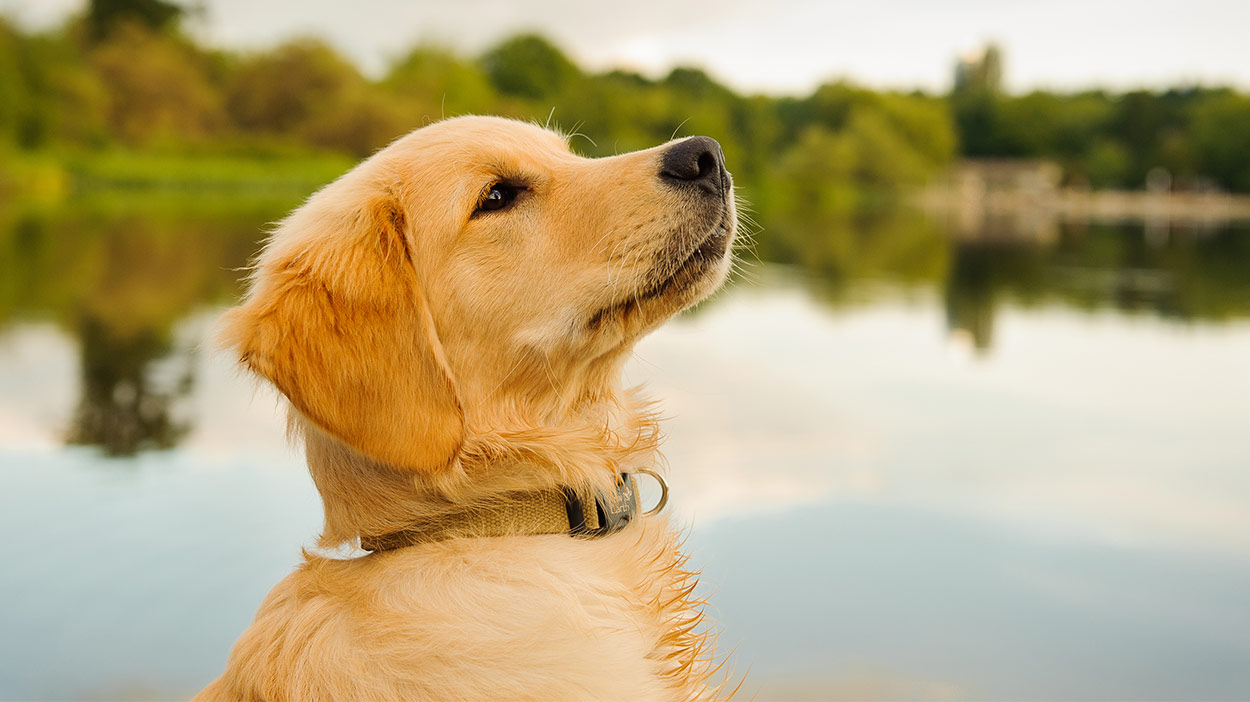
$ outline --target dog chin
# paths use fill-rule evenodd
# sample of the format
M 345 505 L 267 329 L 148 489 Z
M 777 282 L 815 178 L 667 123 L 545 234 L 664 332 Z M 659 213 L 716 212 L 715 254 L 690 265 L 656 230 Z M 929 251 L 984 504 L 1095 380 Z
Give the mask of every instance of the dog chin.
M 734 214 L 732 209 L 727 209 L 705 237 L 669 277 L 658 286 L 655 295 L 669 298 L 679 304 L 679 310 L 696 303 L 709 295 L 724 282 L 729 268 L 728 261 L 735 232 Z
M 662 283 L 655 297 L 662 297 L 679 304 L 681 308 L 695 303 L 707 296 L 723 282 L 727 268 L 726 263 L 731 235 L 726 229 L 719 228 L 710 234 L 667 280 Z
M 725 281 L 729 268 L 729 257 L 735 232 L 733 216 L 729 214 L 713 227 L 703 240 L 677 267 L 668 277 L 632 295 L 627 299 L 598 310 L 590 318 L 587 326 L 590 331 L 599 331 L 607 327 L 617 327 L 627 335 L 636 335 L 648 331 L 674 315 L 706 298 Z

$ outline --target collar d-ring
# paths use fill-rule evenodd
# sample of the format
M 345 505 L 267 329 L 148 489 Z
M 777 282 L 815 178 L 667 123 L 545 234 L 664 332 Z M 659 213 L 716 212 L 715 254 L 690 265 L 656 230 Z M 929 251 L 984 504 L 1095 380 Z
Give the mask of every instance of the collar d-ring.
M 636 473 L 647 475 L 651 477 L 657 482 L 661 489 L 661 494 L 658 503 L 651 509 L 643 513 L 643 516 L 652 516 L 661 512 L 667 504 L 669 492 L 668 487 L 664 479 L 656 472 L 649 469 L 640 468 L 635 470 Z

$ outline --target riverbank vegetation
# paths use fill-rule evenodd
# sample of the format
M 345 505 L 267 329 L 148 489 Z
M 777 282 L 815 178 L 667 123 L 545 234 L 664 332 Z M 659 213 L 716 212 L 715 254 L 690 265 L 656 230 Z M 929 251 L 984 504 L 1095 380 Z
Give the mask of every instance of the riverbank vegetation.
M 1047 158 L 1061 164 L 1067 184 L 1125 188 L 1141 188 L 1152 169 L 1166 168 L 1177 188 L 1250 190 L 1250 97 L 1228 89 L 1191 88 L 1154 92 L 1008 95 L 1001 91 L 996 52 L 983 64 L 962 68 L 951 95 L 873 90 L 846 82 L 831 82 L 802 97 L 741 96 L 697 68 L 678 67 L 659 80 L 624 71 L 589 73 L 544 38 L 531 35 L 512 37 L 474 58 L 429 44 L 416 47 L 377 78 L 367 77 L 331 47 L 314 39 L 294 40 L 266 50 L 244 53 L 202 47 L 179 28 L 181 8 L 163 0 L 92 0 L 85 13 L 53 31 L 32 33 L 0 18 L 0 178 L 5 188 L 54 192 L 83 187 L 257 187 L 263 183 L 311 188 L 399 135 L 443 116 L 487 112 L 551 123 L 576 134 L 575 149 L 596 156 L 647 147 L 681 134 L 709 134 L 719 139 L 748 198 L 768 217 L 801 210 L 832 214 L 852 212 L 931 178 L 959 156 Z
M 76 340 L 81 360 L 81 390 L 67 441 L 101 446 L 114 456 L 175 444 L 187 427 L 173 411 L 192 385 L 193 352 L 179 346 L 179 329 L 204 309 L 234 300 L 266 223 L 278 220 L 310 192 L 400 134 L 447 115 L 486 112 L 550 123 L 570 133 L 574 149 L 594 157 L 653 146 L 676 135 L 709 134 L 721 141 L 741 191 L 763 229 L 744 257 L 791 265 L 786 277 L 800 271 L 817 297 L 835 308 L 863 304 L 881 291 L 942 302 L 948 327 L 984 350 L 993 343 L 996 313 L 1004 304 L 1145 313 L 1192 323 L 1220 323 L 1250 315 L 1250 243 L 1245 225 L 1179 224 L 1159 215 L 1144 224 L 1075 221 L 1052 211 L 963 218 L 892 206 L 963 157 L 1045 159 L 1060 165 L 1059 181 L 1075 187 L 1142 188 L 1149 173 L 1165 169 L 1172 189 L 1250 191 L 1250 97 L 1230 90 L 1197 88 L 1160 92 L 1007 95 L 993 52 L 964 67 L 950 95 L 875 90 L 845 82 L 831 82 L 802 97 L 741 96 L 699 69 L 678 67 L 659 79 L 622 71 L 589 73 L 540 36 L 513 36 L 476 57 L 425 44 L 400 57 L 380 76 L 366 76 L 326 44 L 308 38 L 249 53 L 207 49 L 180 30 L 178 7 L 161 0 L 91 0 L 85 14 L 50 32 L 30 32 L 0 18 L 0 329 L 50 320 Z

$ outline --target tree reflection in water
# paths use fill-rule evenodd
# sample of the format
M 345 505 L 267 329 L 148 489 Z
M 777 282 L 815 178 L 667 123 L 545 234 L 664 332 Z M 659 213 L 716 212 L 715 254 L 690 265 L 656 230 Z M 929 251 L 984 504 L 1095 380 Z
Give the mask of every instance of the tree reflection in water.
M 128 456 L 144 450 L 172 448 L 192 429 L 193 417 L 179 415 L 181 403 L 193 392 L 194 345 L 175 344 L 175 328 L 205 306 L 226 304 L 239 293 L 239 270 L 254 252 L 265 224 L 279 217 L 293 205 L 291 194 L 272 199 L 210 199 L 169 193 L 151 194 L 111 193 L 100 200 L 80 200 L 67 207 L 27 209 L 0 224 L 0 331 L 17 319 L 53 319 L 76 339 L 79 352 L 78 401 L 63 436 L 68 444 L 94 446 L 111 456 Z
M 162 383 L 151 374 L 152 363 L 167 358 L 171 351 L 171 344 L 155 329 L 144 329 L 133 335 L 118 336 L 115 330 L 100 318 L 86 318 L 77 326 L 80 354 L 80 396 L 66 440 L 71 444 L 99 446 L 107 455 L 124 456 L 146 449 L 172 448 L 190 429 L 190 420 L 173 418 L 171 410 L 176 401 L 189 395 L 193 385 L 190 357 L 184 359 L 184 367 L 171 382 Z
M 766 231 L 759 236 L 761 259 L 793 264 L 806 273 L 817 296 L 833 307 L 872 304 L 874 289 L 932 291 L 941 294 L 949 333 L 967 341 L 982 354 L 992 350 L 996 310 L 1005 302 L 1024 307 L 1053 304 L 1087 310 L 1111 309 L 1124 314 L 1152 314 L 1183 322 L 1216 322 L 1250 316 L 1250 222 L 1233 222 L 1214 227 L 1196 227 L 1136 222 L 1106 224 L 988 218 L 971 230 L 938 221 L 912 210 L 886 208 L 879 211 L 760 217 Z
M 175 446 L 191 429 L 195 418 L 179 414 L 193 387 L 194 347 L 174 342 L 176 325 L 206 307 L 227 304 L 239 294 L 239 270 L 256 250 L 264 225 L 288 212 L 303 193 L 256 199 L 122 192 L 49 208 L 0 213 L 0 336 L 12 320 L 49 318 L 77 339 L 80 361 L 79 398 L 64 436 L 67 443 L 94 446 L 115 457 Z M 759 212 L 758 258 L 791 265 L 801 271 L 811 294 L 833 308 L 873 305 L 880 290 L 939 303 L 945 311 L 948 333 L 967 342 L 980 353 L 992 353 L 996 312 L 1004 303 L 1024 307 L 1055 304 L 1087 310 L 1111 309 L 1122 314 L 1152 314 L 1189 323 L 1208 323 L 1250 316 L 1250 224 L 1201 229 L 1051 222 L 1024 228 L 1001 222 L 970 232 L 915 211 L 894 207 L 816 211 L 806 205 L 795 212 Z

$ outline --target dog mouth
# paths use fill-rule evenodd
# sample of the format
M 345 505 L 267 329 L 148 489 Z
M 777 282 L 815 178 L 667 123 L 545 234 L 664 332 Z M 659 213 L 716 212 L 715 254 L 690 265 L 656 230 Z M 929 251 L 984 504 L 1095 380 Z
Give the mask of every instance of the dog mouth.
M 655 298 L 688 286 L 700 277 L 703 271 L 717 263 L 724 257 L 730 237 L 730 232 L 724 217 L 722 218 L 688 256 L 677 265 L 672 273 L 647 289 L 637 297 L 640 301 Z
M 715 225 L 708 230 L 704 237 L 672 270 L 668 275 L 639 292 L 633 294 L 627 299 L 601 309 L 593 315 L 588 325 L 592 329 L 599 327 L 607 317 L 624 318 L 640 306 L 654 299 L 681 293 L 702 279 L 708 271 L 715 267 L 725 256 L 733 234 L 731 208 L 725 207 Z

